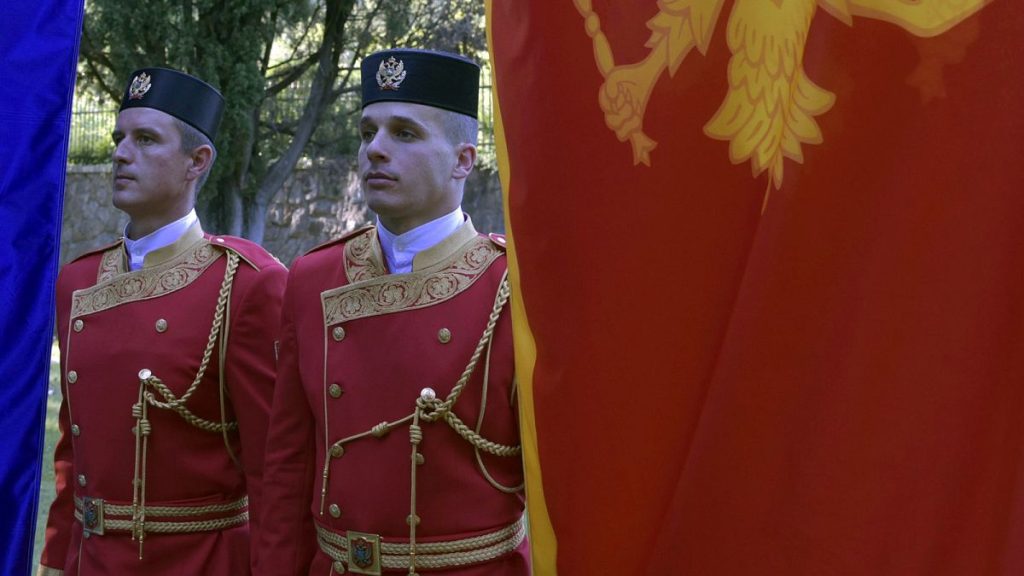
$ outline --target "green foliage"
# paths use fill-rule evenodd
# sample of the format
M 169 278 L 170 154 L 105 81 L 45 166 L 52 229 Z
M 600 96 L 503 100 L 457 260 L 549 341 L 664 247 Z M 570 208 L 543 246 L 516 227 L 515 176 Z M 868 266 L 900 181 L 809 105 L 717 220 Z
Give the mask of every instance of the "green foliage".
M 111 156 L 114 149 L 109 137 L 109 132 L 106 132 L 102 137 L 82 138 L 77 146 L 73 146 L 69 149 L 68 160 L 68 164 L 87 165 L 91 165 L 106 164 L 110 162 Z
M 113 149 L 111 134 L 116 116 L 112 111 L 113 105 L 106 96 L 98 96 L 94 91 L 86 90 L 83 84 L 79 84 L 75 98 L 71 121 L 70 144 L 68 158 L 69 164 L 106 164 L 110 162 Z

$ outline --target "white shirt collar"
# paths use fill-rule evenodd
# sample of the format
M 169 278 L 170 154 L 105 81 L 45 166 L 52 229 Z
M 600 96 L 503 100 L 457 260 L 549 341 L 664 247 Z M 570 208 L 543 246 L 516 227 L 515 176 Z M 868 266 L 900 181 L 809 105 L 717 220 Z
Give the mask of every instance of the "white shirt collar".
M 169 245 L 178 240 L 198 219 L 197 215 L 194 209 L 183 217 L 162 227 L 155 231 L 137 240 L 132 240 L 127 237 L 128 227 L 126 224 L 124 242 L 129 258 L 129 270 L 134 271 L 143 267 L 145 256 L 151 252 Z
M 390 273 L 408 273 L 412 271 L 413 260 L 417 253 L 435 246 L 462 226 L 465 220 L 460 207 L 442 217 L 419 226 L 400 235 L 396 235 L 386 229 L 377 217 L 378 236 Z

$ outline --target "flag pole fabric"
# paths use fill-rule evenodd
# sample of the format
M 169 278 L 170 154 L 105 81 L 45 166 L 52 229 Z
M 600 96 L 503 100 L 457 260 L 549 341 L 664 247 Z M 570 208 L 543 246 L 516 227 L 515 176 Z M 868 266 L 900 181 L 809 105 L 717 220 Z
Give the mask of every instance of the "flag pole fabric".
M 1005 576 L 1024 573 L 1024 245 L 1024 111 L 1024 13 L 1015 2 L 974 0 L 660 0 L 489 1 L 487 5 L 501 179 L 505 193 L 528 498 L 536 574 L 562 574 Z
M 0 328 L 0 437 L 0 484 L 2 488 L 0 524 L 0 574 L 25 576 L 34 570 L 32 549 L 36 522 L 53 324 L 54 288 L 59 256 L 59 243 L 70 118 L 84 1 L 80 0 L 43 0 L 28 3 L 6 2 L 0 31 L 0 159 Z

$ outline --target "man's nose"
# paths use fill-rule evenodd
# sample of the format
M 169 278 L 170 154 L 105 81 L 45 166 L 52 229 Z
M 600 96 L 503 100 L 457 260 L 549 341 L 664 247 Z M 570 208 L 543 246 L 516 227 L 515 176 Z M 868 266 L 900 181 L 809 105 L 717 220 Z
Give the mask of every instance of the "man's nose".
M 126 163 L 130 157 L 128 149 L 127 139 L 124 139 L 117 143 L 116 143 L 112 154 L 112 158 L 115 163 Z
M 378 131 L 365 145 L 365 152 L 368 158 L 377 160 L 382 159 L 386 159 L 388 156 L 383 134 Z

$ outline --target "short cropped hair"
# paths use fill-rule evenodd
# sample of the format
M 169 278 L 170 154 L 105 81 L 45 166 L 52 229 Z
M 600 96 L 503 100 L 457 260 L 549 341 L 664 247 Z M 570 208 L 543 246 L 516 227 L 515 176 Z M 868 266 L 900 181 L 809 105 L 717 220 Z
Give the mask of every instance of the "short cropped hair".
M 209 138 L 202 132 L 191 125 L 179 119 L 175 118 L 175 123 L 178 127 L 181 138 L 181 152 L 187 155 L 191 154 L 197 147 L 204 145 L 210 146 L 213 152 L 210 164 L 206 171 L 199 177 L 196 187 L 197 194 L 207 180 L 217 156 L 217 150 Z
M 456 112 L 446 110 L 442 110 L 443 118 L 442 118 L 445 134 L 451 144 L 456 145 L 464 143 L 468 143 L 477 146 L 478 138 L 479 125 L 477 119 L 467 115 Z

